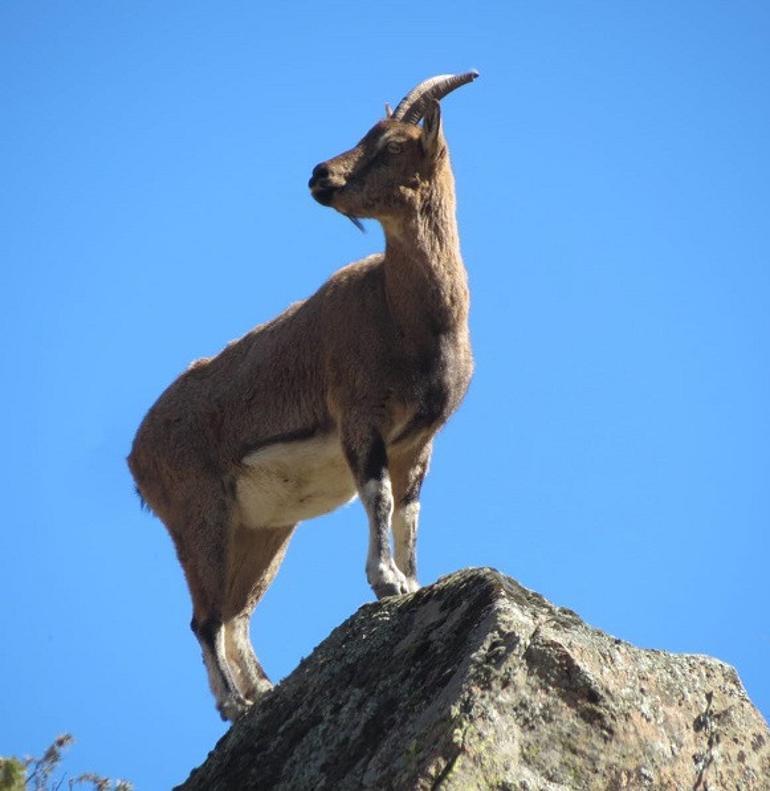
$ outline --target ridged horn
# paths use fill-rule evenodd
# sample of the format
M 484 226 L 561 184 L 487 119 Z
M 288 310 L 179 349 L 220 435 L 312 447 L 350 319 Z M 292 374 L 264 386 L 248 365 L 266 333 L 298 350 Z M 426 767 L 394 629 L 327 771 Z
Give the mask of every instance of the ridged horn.
M 393 114 L 391 118 L 408 123 L 417 124 L 424 115 L 428 101 L 432 99 L 439 100 L 455 89 L 476 79 L 479 75 L 479 71 L 473 70 L 457 75 L 440 75 L 423 81 L 406 95 L 399 104 Z

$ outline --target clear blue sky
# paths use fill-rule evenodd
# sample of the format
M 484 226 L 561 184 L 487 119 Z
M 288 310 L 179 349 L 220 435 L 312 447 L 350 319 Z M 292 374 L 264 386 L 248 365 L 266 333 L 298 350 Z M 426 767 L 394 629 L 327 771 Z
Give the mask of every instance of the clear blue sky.
M 493 565 L 615 635 L 646 647 L 714 655 L 734 665 L 766 718 L 770 713 L 770 408 L 770 6 L 765 2 L 478 3 L 428 0 L 417 3 L 3 3 L 0 7 L 0 216 L 4 527 L 0 536 L 0 753 L 40 753 L 58 731 L 76 734 L 67 769 L 127 777 L 141 789 L 163 789 L 183 779 L 222 733 L 193 636 L 187 592 L 165 528 L 139 507 L 124 463 L 137 423 L 161 391 L 194 358 L 208 354 L 317 288 L 334 269 L 382 247 L 381 231 L 371 222 L 366 235 L 309 197 L 306 184 L 314 164 L 349 147 L 416 82 L 435 73 L 479 68 L 481 79 L 444 100 L 444 121 L 457 176 L 461 237 L 472 288 L 472 332 L 478 368 L 466 401 L 439 439 L 424 495 L 419 557 L 422 582 L 468 565 Z M 282 678 L 336 625 L 371 597 L 364 578 L 366 523 L 359 504 L 299 528 L 277 581 L 258 610 L 251 630 L 258 653 L 274 680 Z

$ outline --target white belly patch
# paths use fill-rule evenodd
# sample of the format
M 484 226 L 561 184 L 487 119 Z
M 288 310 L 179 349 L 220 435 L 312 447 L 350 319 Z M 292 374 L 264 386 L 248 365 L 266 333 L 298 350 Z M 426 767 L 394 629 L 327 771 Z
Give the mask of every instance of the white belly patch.
M 355 483 L 344 458 L 339 439 L 335 433 L 309 439 L 276 443 L 248 454 L 242 461 L 246 468 L 236 483 L 236 494 L 241 524 L 254 529 L 290 525 L 332 511 L 356 496 Z

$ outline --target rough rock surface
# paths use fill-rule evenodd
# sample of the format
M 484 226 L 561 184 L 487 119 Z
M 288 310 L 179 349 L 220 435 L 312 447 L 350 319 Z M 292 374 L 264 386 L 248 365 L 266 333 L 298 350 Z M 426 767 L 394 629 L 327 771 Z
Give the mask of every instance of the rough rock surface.
M 557 607 L 494 570 L 472 569 L 453 574 L 416 593 L 366 605 L 328 637 L 292 674 L 230 729 L 206 760 L 180 788 L 213 791 L 240 789 L 514 789 L 521 791 L 562 791 L 568 789 L 686 789 L 690 791 L 745 791 L 770 789 L 770 733 L 732 668 L 710 657 L 643 650 L 587 626 L 574 612 Z

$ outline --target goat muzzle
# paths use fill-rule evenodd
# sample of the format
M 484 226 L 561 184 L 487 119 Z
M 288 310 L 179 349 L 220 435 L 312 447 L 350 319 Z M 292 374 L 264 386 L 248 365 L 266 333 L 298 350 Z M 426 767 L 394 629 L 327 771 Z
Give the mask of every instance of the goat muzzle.
M 327 163 L 321 163 L 316 165 L 312 172 L 311 178 L 308 185 L 311 189 L 320 181 L 329 177 L 330 173 Z
M 311 177 L 308 183 L 312 195 L 314 199 L 323 205 L 330 206 L 334 195 L 344 184 L 344 181 L 334 177 L 331 173 L 330 169 L 326 163 L 321 163 L 313 169 Z

